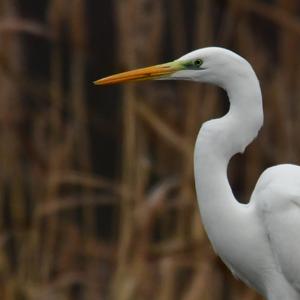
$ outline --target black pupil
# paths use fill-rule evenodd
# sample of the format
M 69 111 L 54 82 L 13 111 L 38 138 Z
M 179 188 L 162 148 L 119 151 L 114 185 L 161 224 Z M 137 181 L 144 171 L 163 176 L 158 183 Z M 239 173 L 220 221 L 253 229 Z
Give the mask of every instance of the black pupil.
M 197 66 L 201 65 L 201 61 L 199 60 L 197 60 L 194 62 L 196 66 Z

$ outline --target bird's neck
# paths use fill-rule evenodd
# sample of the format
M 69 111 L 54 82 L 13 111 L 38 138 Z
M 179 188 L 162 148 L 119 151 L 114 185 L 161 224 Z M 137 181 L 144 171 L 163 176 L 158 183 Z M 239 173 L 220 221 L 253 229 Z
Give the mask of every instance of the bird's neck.
M 227 170 L 228 164 L 232 156 L 239 152 L 243 152 L 246 147 L 256 136 L 263 122 L 263 114 L 261 93 L 258 81 L 254 72 L 247 78 L 236 78 L 232 85 L 224 86 L 230 101 L 230 110 L 224 117 L 206 122 L 202 127 L 197 138 L 194 157 L 195 161 L 195 175 L 197 196 L 203 223 L 210 238 L 213 244 L 217 247 L 216 242 L 223 239 L 224 230 L 233 230 L 238 227 L 242 217 L 243 205 L 236 201 L 231 189 L 227 176 Z

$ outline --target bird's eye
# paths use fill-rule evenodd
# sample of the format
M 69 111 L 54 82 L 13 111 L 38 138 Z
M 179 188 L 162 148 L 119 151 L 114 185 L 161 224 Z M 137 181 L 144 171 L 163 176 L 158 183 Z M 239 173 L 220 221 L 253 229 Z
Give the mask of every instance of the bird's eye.
M 203 61 L 200 59 L 196 59 L 194 62 L 194 66 L 199 67 L 202 65 Z

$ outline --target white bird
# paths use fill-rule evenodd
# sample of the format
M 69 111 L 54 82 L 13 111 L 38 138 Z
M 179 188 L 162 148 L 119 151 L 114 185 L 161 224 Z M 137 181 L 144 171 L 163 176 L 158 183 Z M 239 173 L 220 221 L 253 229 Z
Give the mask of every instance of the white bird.
M 227 167 L 232 156 L 239 152 L 243 152 L 247 146 L 257 135 L 263 123 L 263 112 L 261 91 L 258 79 L 250 64 L 246 60 L 235 53 L 224 48 L 208 47 L 191 52 L 172 62 L 122 73 L 97 80 L 95 84 L 110 84 L 128 81 L 151 79 L 162 79 L 189 80 L 214 84 L 226 90 L 230 103 L 230 108 L 227 114 L 221 118 L 208 121 L 202 125 L 197 138 L 194 153 L 194 166 L 196 190 L 202 221 L 210 241 L 215 251 L 236 277 L 255 289 L 266 298 L 270 300 L 300 300 L 300 166 L 288 164 L 274 166 L 264 171 L 257 183 L 248 204 L 242 204 L 235 199 L 227 177 Z

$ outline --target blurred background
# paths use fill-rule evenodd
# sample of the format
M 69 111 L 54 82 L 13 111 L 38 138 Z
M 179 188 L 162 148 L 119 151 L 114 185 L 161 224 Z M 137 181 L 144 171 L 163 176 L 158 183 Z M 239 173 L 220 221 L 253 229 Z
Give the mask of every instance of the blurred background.
M 104 87 L 93 86 L 92 82 L 100 77 L 125 70 L 172 60 L 196 48 L 214 45 L 226 47 L 238 52 L 252 64 L 260 79 L 264 95 L 265 124 L 258 138 L 243 155 L 236 156 L 230 165 L 229 174 L 234 193 L 241 202 L 247 202 L 259 175 L 267 166 L 283 162 L 300 163 L 300 68 L 299 64 L 300 4 L 298 0 L 100 0 L 0 0 L 0 299 L 7 300 L 103 300 L 234 300 L 257 300 L 261 298 L 234 278 L 215 255 L 202 228 L 195 195 L 193 176 L 193 149 L 195 137 L 201 124 L 208 119 L 223 115 L 228 108 L 225 93 L 218 88 L 186 82 L 151 82 Z

